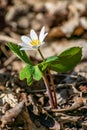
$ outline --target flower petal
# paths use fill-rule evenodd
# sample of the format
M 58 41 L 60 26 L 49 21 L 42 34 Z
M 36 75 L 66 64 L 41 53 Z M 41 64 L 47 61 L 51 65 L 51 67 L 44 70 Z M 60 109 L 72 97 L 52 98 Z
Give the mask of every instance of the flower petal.
M 41 43 L 42 43 L 45 38 L 48 34 L 49 33 L 45 33 L 42 38 L 39 39 Z
M 45 27 L 42 27 L 41 32 L 40 30 L 39 38 L 40 42 L 43 42 L 44 38 L 46 37 L 48 33 L 45 33 Z
M 30 38 L 33 40 L 38 40 L 38 37 L 35 31 L 32 29 L 30 32 Z
M 19 49 L 22 50 L 32 50 L 34 48 L 27 48 L 29 47 L 25 48 L 27 47 L 23 47 Z
M 21 39 L 24 43 L 29 44 L 31 41 L 32 40 L 28 37 L 24 35 L 25 36 L 21 36 Z
M 39 36 L 39 40 L 42 41 L 44 40 L 42 40 L 45 32 L 45 27 L 43 26 L 40 32 Z
M 17 45 L 21 46 L 26 47 L 32 47 L 32 45 L 31 44 L 20 43 Z

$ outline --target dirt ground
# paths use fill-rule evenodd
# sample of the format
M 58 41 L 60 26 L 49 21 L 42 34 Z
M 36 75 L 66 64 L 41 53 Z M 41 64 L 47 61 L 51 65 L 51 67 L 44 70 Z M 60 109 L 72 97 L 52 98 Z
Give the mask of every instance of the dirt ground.
M 0 130 L 87 130 L 87 1 L 85 0 L 25 0 L 0 0 Z M 7 46 L 8 42 L 12 42 L 18 44 L 21 40 L 21 35 L 25 35 L 29 36 L 30 29 L 34 29 L 38 34 L 43 25 L 48 33 L 48 35 L 46 39 L 46 43 L 41 49 L 45 58 L 58 54 L 59 54 L 64 50 L 71 47 L 76 46 L 82 47 L 82 57 L 81 62 L 70 71 L 66 73 L 56 73 L 52 72 L 56 90 L 58 109 L 51 109 L 50 106 L 49 100 L 45 86 L 43 80 L 38 81 L 40 82 L 34 81 L 30 87 L 27 85 L 26 80 L 22 81 L 19 78 L 19 73 L 21 69 L 26 65 L 16 57 Z M 40 62 L 42 60 L 40 56 L 37 51 L 27 51 L 30 58 L 35 64 Z

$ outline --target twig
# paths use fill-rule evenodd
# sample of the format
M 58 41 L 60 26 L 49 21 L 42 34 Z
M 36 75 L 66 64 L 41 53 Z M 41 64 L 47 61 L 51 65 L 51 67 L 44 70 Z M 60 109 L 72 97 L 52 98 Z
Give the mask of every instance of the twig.
M 2 116 L 1 119 L 2 124 L 1 125 L 2 129 L 8 122 L 12 122 L 12 119 L 16 118 L 22 110 L 22 109 L 24 105 L 24 101 L 22 101 L 13 108 L 7 111 L 6 111 L 5 115 Z
M 0 41 L 11 42 L 12 42 L 16 44 L 20 42 L 20 41 L 15 39 L 8 36 L 2 35 L 0 35 Z
M 84 103 L 83 99 L 82 98 L 78 98 L 78 99 L 71 107 L 62 109 L 52 109 L 53 112 L 63 112 L 72 111 L 77 109 L 81 107 Z
M 5 61 L 3 65 L 6 66 L 10 64 L 16 57 L 16 55 L 13 55 Z

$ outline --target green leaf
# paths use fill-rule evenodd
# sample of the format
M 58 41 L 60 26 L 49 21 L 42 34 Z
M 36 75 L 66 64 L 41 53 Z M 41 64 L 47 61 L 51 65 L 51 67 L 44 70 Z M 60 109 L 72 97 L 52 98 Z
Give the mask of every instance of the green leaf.
M 41 79 L 43 74 L 42 73 L 39 68 L 38 65 L 34 66 L 28 64 L 21 70 L 20 75 L 20 80 L 27 79 L 27 84 L 30 85 L 32 84 L 33 80 L 33 79 L 37 80 L 37 81 Z
M 16 45 L 12 43 L 8 43 L 8 46 L 17 56 L 18 57 L 23 61 L 28 64 L 32 64 L 25 52 L 25 51 L 20 50 L 20 46 Z
M 48 65 L 45 60 L 41 62 L 42 63 L 37 64 L 42 73 L 44 73 L 46 70 L 48 66 Z
M 34 66 L 33 78 L 36 80 L 40 80 L 41 79 L 43 74 L 42 73 L 40 70 L 38 65 Z
M 80 62 L 82 54 L 82 48 L 78 47 L 74 47 L 70 48 L 63 52 L 58 56 L 53 56 L 48 58 L 40 64 L 39 63 L 40 68 L 44 69 L 42 68 L 45 66 L 46 66 L 52 70 L 59 72 L 66 72 L 70 70 L 77 64 Z
M 57 60 L 58 60 L 58 56 L 52 56 L 46 59 L 46 63 L 52 62 L 53 60 L 53 62 Z
M 27 79 L 27 84 L 30 85 L 32 84 L 33 76 L 32 77 L 33 70 L 31 65 L 26 65 L 21 71 L 19 76 L 20 78 L 20 80 Z
M 82 49 L 79 47 L 73 47 L 69 49 L 68 49 L 62 53 L 58 56 L 58 60 L 55 60 L 54 64 L 51 63 L 50 68 L 53 70 L 60 72 L 66 72 L 72 69 L 73 69 L 74 65 L 75 66 L 80 62 L 82 54 Z
M 80 54 L 80 58 L 82 55 L 82 48 L 80 47 L 73 47 L 71 48 L 70 48 L 66 50 L 59 55 L 59 57 L 66 56 L 73 56 L 79 54 Z M 77 58 L 78 58 L 78 57 L 77 56 Z

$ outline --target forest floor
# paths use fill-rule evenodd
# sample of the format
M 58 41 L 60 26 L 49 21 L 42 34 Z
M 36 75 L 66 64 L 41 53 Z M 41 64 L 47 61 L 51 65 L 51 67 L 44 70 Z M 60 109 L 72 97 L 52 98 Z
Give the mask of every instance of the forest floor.
M 87 1 L 85 0 L 46 0 L 42 0 L 44 1 L 38 0 L 0 0 L 0 130 L 87 130 Z M 29 35 L 30 29 L 34 29 L 38 33 L 43 26 L 45 26 L 48 33 L 48 37 L 46 39 L 46 43 L 41 49 L 43 53 L 45 58 L 58 54 L 59 54 L 64 50 L 71 47 L 76 46 L 82 47 L 82 58 L 80 63 L 74 68 L 70 72 L 64 73 L 56 73 L 52 72 L 56 89 L 58 109 L 50 109 L 49 104 L 50 106 L 49 100 L 45 86 L 43 80 L 38 81 L 40 82 L 34 81 L 30 87 L 26 84 L 26 80 L 22 81 L 19 78 L 19 73 L 21 69 L 26 65 L 16 57 L 7 46 L 8 42 L 12 42 L 18 44 L 20 40 L 21 35 Z M 39 55 L 37 51 L 29 51 L 28 54 L 30 58 L 34 63 L 38 63 L 42 60 Z

